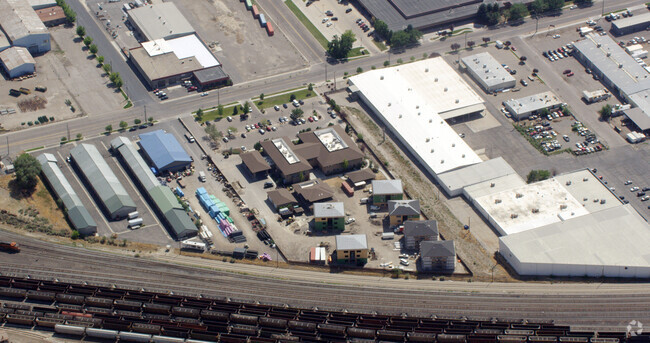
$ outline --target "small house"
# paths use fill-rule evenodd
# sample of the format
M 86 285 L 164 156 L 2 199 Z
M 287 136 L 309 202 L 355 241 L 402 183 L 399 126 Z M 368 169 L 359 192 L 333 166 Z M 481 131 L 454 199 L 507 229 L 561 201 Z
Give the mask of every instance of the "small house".
M 372 204 L 377 205 L 386 205 L 389 200 L 403 200 L 403 189 L 401 180 L 372 180 Z
M 336 235 L 336 252 L 335 254 L 337 263 L 344 264 L 353 264 L 361 266 L 367 263 L 369 254 L 367 242 L 367 238 L 365 234 L 357 234 L 353 235 Z
M 419 200 L 388 200 L 388 212 L 390 225 L 398 225 L 402 224 L 407 221 L 416 221 L 420 220 L 420 205 Z
M 420 261 L 422 270 L 427 271 L 437 270 L 444 271 L 452 271 L 455 269 L 456 261 L 456 254 L 454 241 L 423 241 L 420 245 Z
M 345 218 L 344 204 L 341 202 L 331 202 L 327 203 L 314 203 L 314 228 L 319 231 L 328 230 L 334 230 L 343 231 L 345 227 Z
M 405 245 L 407 249 L 420 249 L 421 242 L 426 241 L 435 241 L 439 240 L 439 234 L 436 220 L 410 221 L 411 220 L 404 222 L 404 228 L 403 232 L 405 241 Z

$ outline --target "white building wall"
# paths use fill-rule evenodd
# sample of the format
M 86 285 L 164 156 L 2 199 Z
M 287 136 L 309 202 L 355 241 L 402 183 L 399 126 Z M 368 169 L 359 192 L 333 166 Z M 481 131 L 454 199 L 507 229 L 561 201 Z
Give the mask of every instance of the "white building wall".
M 7 74 L 8 73 L 10 78 L 15 78 L 26 74 L 30 74 L 34 73 L 35 69 L 35 65 L 31 63 L 25 63 L 11 70 L 7 70 Z
M 16 40 L 11 43 L 15 46 L 23 47 L 27 48 L 32 55 L 46 52 L 51 50 L 51 46 L 50 37 L 49 33 L 44 33 L 42 34 L 32 34 Z

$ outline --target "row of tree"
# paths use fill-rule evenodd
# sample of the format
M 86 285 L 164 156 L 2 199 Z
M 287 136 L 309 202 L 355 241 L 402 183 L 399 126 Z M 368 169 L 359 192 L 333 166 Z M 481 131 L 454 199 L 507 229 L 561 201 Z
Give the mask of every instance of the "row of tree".
M 76 20 L 76 13 L 69 6 L 65 1 L 66 0 L 56 0 L 57 5 L 60 6 L 63 10 L 67 20 L 69 24 L 73 24 Z
M 512 22 L 518 21 L 529 15 L 529 11 L 526 5 L 520 3 L 511 5 L 509 8 L 503 7 L 499 7 L 499 3 L 489 4 L 482 3 L 479 7 L 477 14 L 477 20 L 482 23 L 490 26 L 498 24 L 502 19 Z M 546 0 L 538 0 L 542 2 Z
M 422 36 L 422 34 L 419 30 L 415 29 L 410 25 L 404 30 L 395 32 L 389 29 L 387 24 L 382 21 L 377 19 L 374 23 L 375 30 L 375 34 L 385 39 L 388 44 L 394 49 L 399 49 L 404 47 L 410 45 L 416 44 Z
M 118 72 L 112 72 L 112 66 L 109 64 L 104 64 L 105 58 L 100 55 L 96 55 L 98 51 L 98 47 L 93 43 L 93 38 L 90 36 L 86 36 L 86 32 L 85 27 L 81 26 L 77 26 L 76 32 L 79 37 L 83 39 L 83 44 L 88 48 L 89 52 L 96 56 L 98 62 L 109 77 L 110 81 L 114 84 L 115 87 L 119 89 L 123 86 L 123 81 L 120 76 Z

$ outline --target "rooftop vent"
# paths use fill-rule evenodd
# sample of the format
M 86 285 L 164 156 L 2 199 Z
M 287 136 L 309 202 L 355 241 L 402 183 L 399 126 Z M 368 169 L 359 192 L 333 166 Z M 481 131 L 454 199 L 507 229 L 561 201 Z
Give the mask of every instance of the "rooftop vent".
M 588 178 L 583 178 L 583 182 L 587 182 L 588 180 Z
M 538 213 L 541 211 L 537 208 L 533 208 L 535 209 L 532 209 L 532 213 Z
M 594 204 L 595 203 L 598 203 L 600 201 L 598 200 L 600 199 L 597 198 L 593 199 Z
M 427 143 L 430 142 L 430 138 L 426 138 L 426 141 Z
M 444 92 L 447 92 L 448 91 L 448 87 L 445 87 L 444 90 Z
M 606 199 L 601 199 L 600 202 L 600 204 L 605 204 L 606 203 Z
M 491 188 L 495 187 L 495 183 L 491 183 L 490 186 Z
M 384 75 L 380 76 L 380 80 L 384 80 L 384 76 L 382 76 Z
M 432 149 L 431 148 L 430 153 L 434 153 L 434 149 Z
M 438 82 L 438 78 L 436 78 L 438 77 L 434 78 L 434 82 Z
M 444 158 L 443 161 L 442 159 L 440 163 L 443 164 L 444 164 Z
M 516 198 L 522 198 L 523 196 L 523 194 L 519 193 L 517 193 L 516 196 Z
M 429 68 L 427 68 L 426 67 L 425 72 L 429 72 Z
M 452 143 L 452 147 L 455 147 L 455 143 Z
M 458 99 L 456 99 L 455 102 L 457 104 L 461 101 Z
M 584 196 L 583 201 L 587 201 L 588 199 L 589 198 L 585 197 Z
M 502 202 L 502 200 L 500 199 L 495 199 L 495 204 L 498 204 Z
M 567 186 L 571 185 L 571 181 L 567 181 L 566 184 Z
M 560 204 L 560 209 L 563 210 L 567 208 L 568 206 L 566 204 L 562 204 L 561 206 Z
M 390 101 L 388 104 L 388 107 L 392 106 L 391 105 Z
M 401 119 L 402 118 L 402 114 L 401 114 L 397 117 Z
M 518 214 L 514 213 L 512 214 L 511 214 L 510 218 L 513 219 L 518 218 Z

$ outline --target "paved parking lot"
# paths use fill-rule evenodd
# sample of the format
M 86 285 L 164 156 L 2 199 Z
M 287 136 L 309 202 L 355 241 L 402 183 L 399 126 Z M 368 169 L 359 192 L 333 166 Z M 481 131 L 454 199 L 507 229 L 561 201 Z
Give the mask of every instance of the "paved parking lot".
M 380 51 L 372 41 L 372 37 L 367 35 L 375 30 L 371 27 L 368 32 L 364 32 L 356 22 L 359 19 L 363 20 L 369 27 L 371 23 L 348 1 L 343 1 L 340 3 L 336 0 L 320 0 L 316 1 L 293 1 L 297 6 L 328 40 L 331 40 L 336 34 L 339 38 L 345 31 L 350 30 L 355 34 L 356 40 L 353 47 L 363 47 L 371 52 L 376 53 Z M 331 15 L 327 15 L 328 11 L 331 11 Z
M 69 143 L 57 148 L 53 148 L 37 152 L 37 155 L 43 152 L 52 153 L 57 157 L 62 171 L 83 202 L 98 226 L 98 235 L 109 237 L 115 233 L 119 239 L 126 239 L 130 241 L 163 245 L 173 242 L 167 231 L 153 213 L 151 206 L 142 195 L 140 190 L 116 157 L 111 155 L 108 151 L 110 141 L 118 136 L 118 134 L 110 135 L 83 141 L 82 143 L 94 145 L 100 152 L 106 162 L 117 177 L 135 203 L 140 216 L 144 221 L 144 226 L 136 230 L 132 230 L 127 227 L 127 220 L 111 221 L 104 214 L 100 208 L 98 200 L 93 194 L 89 186 L 81 179 L 81 175 L 75 171 L 72 165 L 66 161 L 72 149 L 79 143 Z M 132 140 L 136 139 L 136 132 L 128 132 L 121 134 Z M 143 130 L 139 133 L 154 129 L 156 127 Z

